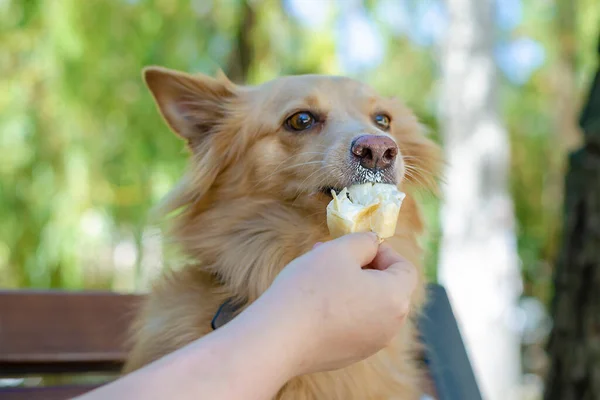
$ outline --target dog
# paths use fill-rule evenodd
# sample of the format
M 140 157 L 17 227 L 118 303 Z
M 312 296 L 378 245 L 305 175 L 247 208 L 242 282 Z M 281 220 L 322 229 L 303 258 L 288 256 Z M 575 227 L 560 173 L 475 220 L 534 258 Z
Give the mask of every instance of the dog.
M 214 328 L 213 319 L 222 305 L 230 301 L 240 305 L 234 314 L 258 298 L 288 263 L 310 250 L 315 243 L 331 240 L 326 223 L 326 206 L 331 200 L 331 190 L 338 191 L 353 184 L 372 182 L 394 184 L 407 194 L 400 212 L 395 236 L 386 241 L 421 271 L 409 320 L 389 346 L 363 361 L 340 370 L 299 376 L 288 382 L 274 398 L 282 400 L 418 399 L 422 394 L 423 375 L 418 362 L 420 349 L 414 322 L 426 299 L 421 249 L 417 241 L 424 228 L 415 194 L 421 189 L 436 190 L 442 159 L 440 148 L 426 135 L 425 128 L 411 110 L 398 99 L 380 96 L 370 86 L 347 77 L 315 75 L 286 76 L 255 86 L 234 84 L 221 71 L 214 77 L 201 74 L 195 75 L 155 66 L 144 68 L 143 76 L 160 113 L 172 131 L 185 141 L 190 154 L 189 167 L 180 182 L 165 200 L 163 210 L 171 224 L 167 237 L 180 248 L 189 261 L 184 267 L 171 269 L 156 280 L 133 325 L 131 350 L 123 372 L 129 373 L 211 332 Z

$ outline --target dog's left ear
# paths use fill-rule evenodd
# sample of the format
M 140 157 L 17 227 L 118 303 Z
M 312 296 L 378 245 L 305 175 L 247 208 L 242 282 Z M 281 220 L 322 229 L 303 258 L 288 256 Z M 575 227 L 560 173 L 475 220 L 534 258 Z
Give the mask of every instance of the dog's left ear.
M 237 87 L 221 73 L 215 78 L 202 75 L 193 76 L 185 73 L 160 67 L 148 67 L 143 70 L 143 77 L 154 98 L 160 112 L 169 126 L 177 135 L 186 140 L 192 152 L 192 162 L 189 170 L 177 187 L 159 206 L 156 211 L 162 213 L 168 213 L 182 207 L 193 203 L 202 198 L 213 184 L 227 160 L 228 142 L 222 135 L 226 129 L 227 111 L 232 108 L 230 104 L 236 99 Z
M 235 85 L 226 78 L 224 74 L 219 74 L 218 79 L 202 75 L 193 76 L 185 73 L 155 66 L 144 68 L 143 73 L 144 80 L 154 98 L 160 112 L 172 130 L 194 147 L 214 133 L 225 118 L 226 106 L 235 96 Z

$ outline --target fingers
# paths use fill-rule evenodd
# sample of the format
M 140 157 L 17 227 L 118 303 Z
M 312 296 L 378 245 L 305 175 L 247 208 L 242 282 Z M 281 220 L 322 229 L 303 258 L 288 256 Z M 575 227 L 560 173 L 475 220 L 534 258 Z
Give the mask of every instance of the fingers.
M 400 262 L 405 259 L 397 253 L 387 244 L 383 242 L 379 248 L 377 254 L 369 267 L 373 269 L 384 270 L 394 263 Z
M 380 275 L 384 275 L 383 277 L 386 281 L 391 282 L 398 294 L 405 294 L 409 297 L 411 296 L 417 285 L 418 279 L 418 274 L 414 265 L 402 257 L 400 260 L 388 265 L 386 269 L 381 271 Z
M 384 243 L 380 246 L 376 256 L 370 265 L 370 269 L 382 271 L 376 275 L 391 284 L 392 289 L 399 294 L 404 294 L 410 297 L 415 289 L 418 281 L 418 274 L 414 265 L 395 251 L 389 245 Z
M 330 250 L 342 252 L 347 254 L 353 258 L 362 266 L 364 266 L 372 262 L 377 254 L 379 246 L 376 234 L 369 232 L 365 233 L 357 233 L 349 234 L 333 240 L 326 244 Z

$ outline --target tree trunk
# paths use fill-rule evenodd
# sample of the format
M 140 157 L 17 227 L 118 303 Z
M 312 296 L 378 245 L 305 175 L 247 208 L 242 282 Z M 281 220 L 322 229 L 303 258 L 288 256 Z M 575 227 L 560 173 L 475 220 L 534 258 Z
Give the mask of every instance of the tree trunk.
M 494 37 L 494 0 L 447 0 L 450 18 L 442 60 L 443 75 L 441 99 L 441 122 L 448 165 L 445 175 L 444 196 L 445 203 L 442 209 L 442 238 L 438 275 L 440 282 L 448 290 L 484 399 L 502 400 L 519 398 L 517 393 L 520 377 L 520 341 L 514 322 L 517 300 L 521 290 L 521 281 L 517 258 L 513 207 L 508 186 L 509 158 L 509 140 L 499 116 L 497 100 L 497 72 L 493 57 Z
M 555 110 L 554 114 L 555 124 L 558 129 L 557 142 L 562 148 L 571 151 L 582 145 L 581 134 L 576 124 L 579 106 L 576 94 L 575 70 L 576 64 L 576 37 L 575 19 L 577 2 L 572 0 L 557 0 L 556 18 L 557 58 L 553 74 L 555 93 Z
M 249 1 L 243 1 L 239 17 L 239 23 L 235 38 L 234 46 L 228 62 L 226 73 L 229 79 L 236 83 L 245 84 L 247 79 L 250 66 L 253 57 L 253 49 L 251 41 L 251 37 L 256 20 L 255 11 Z
M 555 285 L 555 295 L 552 306 L 554 325 L 548 345 L 550 364 L 546 380 L 544 400 L 593 400 L 600 399 L 600 69 L 594 81 L 590 95 L 580 123 L 585 133 L 585 144 L 581 149 L 573 153 L 570 158 L 565 188 L 565 217 L 562 249 L 557 262 L 554 281 Z

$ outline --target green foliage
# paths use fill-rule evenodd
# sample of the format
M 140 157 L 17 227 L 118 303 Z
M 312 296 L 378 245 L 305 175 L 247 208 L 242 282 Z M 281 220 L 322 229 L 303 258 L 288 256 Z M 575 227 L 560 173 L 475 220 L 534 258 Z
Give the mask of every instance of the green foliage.
M 150 210 L 179 178 L 187 159 L 183 143 L 170 133 L 160 117 L 141 79 L 142 67 L 153 64 L 194 72 L 214 73 L 219 67 L 228 71 L 241 70 L 251 85 L 285 74 L 312 73 L 343 74 L 335 54 L 334 20 L 315 28 L 304 28 L 288 18 L 278 0 L 253 1 L 247 8 L 241 0 L 214 1 L 164 0 L 5 0 L 0 6 L 0 197 L 0 287 L 42 287 L 136 289 L 143 287 L 147 274 L 161 266 L 160 245 L 148 219 Z M 519 247 L 530 292 L 546 297 L 550 267 L 555 256 L 561 203 L 554 198 L 561 192 L 564 150 L 560 145 L 554 114 L 552 73 L 556 55 L 550 52 L 548 62 L 525 87 L 515 87 L 504 81 L 502 88 L 504 116 L 513 142 L 513 190 L 519 225 Z M 358 76 L 385 94 L 402 97 L 431 128 L 436 139 L 436 87 L 438 74 L 434 48 L 418 48 L 405 38 L 395 36 L 380 24 L 385 40 L 386 58 L 379 67 Z M 584 89 L 591 71 L 596 24 L 600 8 L 594 0 L 579 1 L 581 23 L 577 25 L 577 92 Z M 547 2 L 526 2 L 526 22 L 520 32 L 530 34 L 551 49 L 558 36 L 554 27 L 556 15 Z M 425 215 L 431 230 L 423 242 L 428 251 L 428 275 L 434 279 L 439 232 L 438 201 L 426 195 Z M 251 60 L 240 68 L 239 46 L 245 37 Z M 241 22 L 251 17 L 253 24 L 245 29 Z
M 573 135 L 580 135 L 575 126 L 584 96 L 587 92 L 595 62 L 595 49 L 599 26 L 600 3 L 585 0 L 574 3 L 569 0 L 559 0 L 555 2 L 524 2 L 524 18 L 526 23 L 517 29 L 515 36 L 527 35 L 540 42 L 544 47 L 547 59 L 545 64 L 525 85 L 517 87 L 505 82 L 502 86 L 502 100 L 504 120 L 511 136 L 512 166 L 511 173 L 512 191 L 517 221 L 517 237 L 526 294 L 548 302 L 552 295 L 552 274 L 560 240 L 563 217 L 563 184 L 568 151 L 573 151 Z

